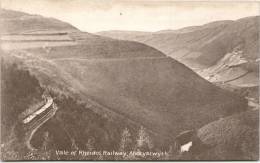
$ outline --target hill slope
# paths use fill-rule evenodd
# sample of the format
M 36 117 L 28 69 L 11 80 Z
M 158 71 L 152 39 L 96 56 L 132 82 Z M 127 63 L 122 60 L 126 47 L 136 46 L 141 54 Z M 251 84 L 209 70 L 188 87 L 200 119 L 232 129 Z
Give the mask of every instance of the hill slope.
M 54 31 L 65 32 L 78 30 L 76 28 L 67 23 L 62 22 L 56 19 L 50 18 L 45 18 L 41 16 L 37 15 L 32 15 L 26 14 L 22 12 L 6 10 L 5 9 L 1 9 L 0 15 L 1 27 L 1 34 L 14 34 L 19 33 L 17 34 L 32 33 L 42 32 L 41 33 Z
M 145 43 L 146 44 L 152 46 L 170 56 L 184 63 L 188 66 L 192 68 L 196 68 L 212 66 L 228 52 L 232 52 L 234 48 L 238 48 L 242 50 L 248 59 L 257 59 L 258 24 L 258 17 L 249 17 L 233 21 L 219 21 L 206 24 L 201 26 L 189 27 L 184 28 L 177 30 L 170 30 L 160 31 L 152 33 L 142 33 L 127 31 L 122 31 L 114 32 L 106 31 L 97 33 L 97 34 L 109 37 L 114 37 L 119 38 L 123 40 L 132 40 Z
M 259 145 L 258 147 L 259 141 L 258 135 L 259 121 L 259 110 L 252 110 L 243 113 L 234 115 L 209 124 L 199 129 L 198 133 L 198 137 L 201 139 L 202 143 L 206 144 L 209 148 L 209 149 L 201 153 L 198 158 L 199 159 L 210 160 L 208 159 L 223 160 L 259 160 Z
M 115 32 L 106 31 L 97 33 L 100 35 L 125 40 L 132 40 L 144 43 L 153 47 L 163 52 L 167 55 L 183 63 L 187 66 L 191 68 L 204 78 L 215 83 L 222 83 L 223 87 L 228 84 L 236 88 L 250 88 L 258 86 L 258 67 L 259 63 L 258 59 L 259 39 L 259 17 L 255 17 L 250 17 L 244 18 L 234 21 L 219 21 L 210 23 L 200 26 L 195 26 L 187 27 L 177 30 L 165 30 L 152 33 L 147 33 L 125 32 L 121 31 Z

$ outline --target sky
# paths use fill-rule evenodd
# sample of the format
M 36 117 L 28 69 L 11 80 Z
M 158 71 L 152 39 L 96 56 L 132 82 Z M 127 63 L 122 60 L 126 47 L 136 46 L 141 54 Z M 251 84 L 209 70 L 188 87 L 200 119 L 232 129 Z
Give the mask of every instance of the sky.
M 56 18 L 69 23 L 83 31 L 95 33 L 99 31 L 114 30 L 148 31 L 156 31 L 170 29 L 177 29 L 188 26 L 201 25 L 212 21 L 223 20 L 235 20 L 244 17 L 259 15 L 260 11 L 260 6 L 258 2 L 254 2 L 216 1 L 209 1 L 205 2 L 193 1 L 155 0 L 1 0 L 1 6 L 6 9 L 10 9 L 43 16 Z

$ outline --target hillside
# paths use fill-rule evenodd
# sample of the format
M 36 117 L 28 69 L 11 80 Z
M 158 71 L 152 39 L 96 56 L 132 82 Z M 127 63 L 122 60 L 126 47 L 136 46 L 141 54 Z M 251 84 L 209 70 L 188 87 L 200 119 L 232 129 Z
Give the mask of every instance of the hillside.
M 251 109 L 244 112 L 231 115 L 220 119 L 210 123 L 202 127 L 197 130 L 193 130 L 193 133 L 191 137 L 186 137 L 186 142 L 192 142 L 192 145 L 189 151 L 173 155 L 173 159 L 184 160 L 233 160 L 259 160 L 259 136 L 258 132 L 259 124 L 259 109 Z
M 146 44 L 152 46 L 161 51 L 167 55 L 172 57 L 184 63 L 188 66 L 192 68 L 196 68 L 212 66 L 227 53 L 232 52 L 235 48 L 239 48 L 243 51 L 245 56 L 249 59 L 257 59 L 257 51 L 258 29 L 257 30 L 258 17 L 249 17 L 233 21 L 219 21 L 210 23 L 200 26 L 187 27 L 177 30 L 170 30 L 160 31 L 152 33 L 145 33 L 141 34 L 137 32 L 125 31 L 127 32 L 119 31 L 117 33 L 114 31 L 111 32 L 109 31 L 98 32 L 97 34 L 105 36 L 115 38 L 113 37 L 119 38 L 123 40 L 132 40 L 145 43 Z
M 227 20 L 213 22 L 200 26 L 193 26 L 175 30 L 164 30 L 152 33 L 144 33 L 141 35 L 136 32 L 125 32 L 127 35 L 122 31 L 116 33 L 114 32 L 106 31 L 97 33 L 97 34 L 109 37 L 116 38 L 123 40 L 132 40 L 144 43 L 153 47 L 159 50 L 184 64 L 195 71 L 205 79 L 217 84 L 221 84 L 221 87 L 226 87 L 227 84 L 239 89 L 250 88 L 258 86 L 258 47 L 259 31 L 258 27 L 259 17 L 247 17 L 235 21 Z
M 85 148 L 88 141 L 96 140 L 95 149 L 117 149 L 122 130 L 128 127 L 135 139 L 138 130 L 142 125 L 154 141 L 154 147 L 148 146 L 153 148 L 161 147 L 166 150 L 169 144 L 178 133 L 186 130 L 199 128 L 211 122 L 232 114 L 246 110 L 246 100 L 225 90 L 218 88 L 202 78 L 184 65 L 155 49 L 144 44 L 131 41 L 116 40 L 79 31 L 61 33 L 52 31 L 52 27 L 47 27 L 44 32 L 24 34 L 28 26 L 19 24 L 28 24 L 20 16 L 32 17 L 24 13 L 13 12 L 12 19 L 20 23 L 15 23 L 17 27 L 13 29 L 17 36 L 6 37 L 3 41 L 5 48 L 0 52 L 6 67 L 6 84 L 13 84 L 6 88 L 7 93 L 16 82 L 23 94 L 19 96 L 8 95 L 3 102 L 8 102 L 5 107 L 11 105 L 13 109 L 17 109 L 13 121 L 5 122 L 10 126 L 15 126 L 19 121 L 18 116 L 24 112 L 28 106 L 20 107 L 19 103 L 28 104 L 35 95 L 35 101 L 40 102 L 40 96 L 44 90 L 52 95 L 59 109 L 54 117 L 39 129 L 33 140 L 33 144 L 39 148 L 41 143 L 49 135 L 53 138 L 50 149 L 54 150 L 58 147 L 62 149 Z M 25 71 L 25 75 L 21 75 L 27 80 L 35 80 L 32 90 L 23 89 L 23 84 L 19 85 L 19 78 L 12 78 L 15 72 Z M 37 18 L 49 26 L 62 27 L 62 29 L 71 29 L 70 25 L 66 26 L 63 22 L 57 21 L 52 25 L 49 18 Z M 39 20 L 30 23 L 34 30 L 41 31 L 36 29 Z M 13 133 L 12 129 L 5 126 L 6 133 Z M 8 72 L 13 65 L 15 71 Z M 20 102 L 14 106 L 12 100 Z M 9 136 L 2 138 L 7 142 Z M 2 14 L 1 18 L 9 14 Z M 9 112 L 7 117 L 12 116 Z M 62 133 L 63 137 L 57 133 Z
M 45 18 L 41 16 L 37 15 L 32 15 L 26 14 L 22 12 L 6 10 L 5 9 L 1 9 L 0 15 L 1 27 L 1 34 L 18 34 L 35 33 L 40 32 L 40 33 L 56 31 L 62 32 L 66 32 L 78 30 L 76 28 L 67 23 L 62 22 L 56 19 L 50 18 Z
M 259 145 L 258 147 L 259 141 L 258 133 L 259 123 L 259 110 L 252 110 L 243 113 L 234 115 L 211 123 L 201 128 L 198 132 L 198 136 L 204 144 L 208 146 L 209 149 L 204 151 L 199 155 L 197 159 L 210 160 L 212 159 L 217 160 L 259 160 Z

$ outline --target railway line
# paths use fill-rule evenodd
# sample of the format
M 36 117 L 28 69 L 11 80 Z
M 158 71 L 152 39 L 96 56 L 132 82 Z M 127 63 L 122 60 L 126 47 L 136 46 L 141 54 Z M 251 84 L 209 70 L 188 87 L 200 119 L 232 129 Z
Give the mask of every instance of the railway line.
M 31 144 L 31 140 L 37 130 L 45 123 L 54 116 L 58 108 L 51 97 L 47 97 L 47 99 L 45 105 L 40 108 L 36 111 L 22 120 L 23 126 L 25 130 L 25 143 L 28 148 L 32 150 L 36 150 Z

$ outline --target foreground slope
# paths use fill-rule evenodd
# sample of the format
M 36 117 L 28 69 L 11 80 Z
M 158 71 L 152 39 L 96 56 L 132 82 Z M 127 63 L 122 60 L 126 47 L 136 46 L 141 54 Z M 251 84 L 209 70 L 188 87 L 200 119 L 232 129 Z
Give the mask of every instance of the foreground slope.
M 6 45 L 16 42 L 15 46 L 7 46 L 2 53 L 2 57 L 9 62 L 14 63 L 19 65 L 19 69 L 26 70 L 32 75 L 36 77 L 42 89 L 46 89 L 57 92 L 53 94 L 58 97 L 63 96 L 70 97 L 81 103 L 80 109 L 76 109 L 78 104 L 74 102 L 69 105 L 67 100 L 58 100 L 58 107 L 63 107 L 58 110 L 54 119 L 56 129 L 48 125 L 44 128 L 56 137 L 59 135 L 54 133 L 59 130 L 65 130 L 64 134 L 71 140 L 75 148 L 75 141 L 80 145 L 87 140 L 85 136 L 89 134 L 94 129 L 74 131 L 78 127 L 83 127 L 82 124 L 99 124 L 98 131 L 95 130 L 96 136 L 106 135 L 108 142 L 115 142 L 118 134 L 117 127 L 124 128 L 127 124 L 131 124 L 137 128 L 141 126 L 145 128 L 153 135 L 157 137 L 159 141 L 167 139 L 172 139 L 180 132 L 190 129 L 199 128 L 208 123 L 231 114 L 245 110 L 246 106 L 246 101 L 242 98 L 219 88 L 206 81 L 184 65 L 153 48 L 137 42 L 116 40 L 102 37 L 78 31 L 69 31 L 62 34 L 47 30 L 43 33 L 29 34 L 18 34 L 15 38 L 11 36 L 3 41 Z M 87 115 L 83 108 L 91 109 L 91 113 L 103 117 L 85 121 L 83 115 Z M 118 123 L 114 129 L 109 128 L 103 129 L 108 126 L 103 122 L 103 118 L 108 119 L 106 124 L 114 124 Z M 11 18 L 18 22 L 23 21 L 18 17 Z M 63 37 L 68 38 L 69 44 L 63 42 Z M 61 148 L 63 142 L 67 142 L 64 137 L 64 141 L 58 141 Z M 51 34 L 54 38 L 44 39 Z M 82 117 L 79 123 L 76 117 Z M 22 32 L 25 26 L 20 26 Z M 32 16 L 22 13 L 28 17 Z M 71 132 L 76 135 L 67 134 Z M 40 21 L 45 21 L 46 17 Z M 99 141 L 103 137 L 99 137 Z
M 246 112 L 234 115 L 211 123 L 203 127 L 198 130 L 198 136 L 205 145 L 209 148 L 200 154 L 199 154 L 197 159 L 212 160 L 210 159 L 219 160 L 259 160 L 259 138 L 258 134 L 259 122 L 259 110 L 251 110 Z

